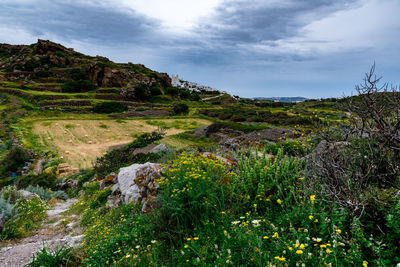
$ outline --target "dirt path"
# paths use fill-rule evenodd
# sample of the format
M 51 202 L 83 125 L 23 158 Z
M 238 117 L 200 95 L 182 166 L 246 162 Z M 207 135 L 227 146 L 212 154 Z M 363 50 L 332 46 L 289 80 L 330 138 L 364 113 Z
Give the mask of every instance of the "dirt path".
M 82 240 L 81 230 L 79 227 L 79 218 L 75 215 L 66 215 L 63 213 L 70 208 L 72 204 L 76 202 L 76 199 L 69 199 L 69 200 L 57 203 L 48 212 L 48 217 L 43 224 L 41 229 L 40 229 L 32 236 L 25 238 L 6 244 L 1 244 L 2 248 L 0 250 L 0 266 L 7 267 L 26 266 L 31 260 L 33 255 L 44 246 L 47 248 L 53 248 L 61 246 L 65 244 L 71 246 L 80 244 Z
M 201 101 L 206 101 L 218 98 L 224 95 L 225 94 L 221 94 L 216 96 L 210 97 L 209 97 L 201 99 Z
M 35 166 L 33 171 L 34 175 L 37 175 L 42 173 L 43 172 L 43 168 L 42 164 L 44 161 L 43 157 L 42 159 L 41 157 L 37 162 Z

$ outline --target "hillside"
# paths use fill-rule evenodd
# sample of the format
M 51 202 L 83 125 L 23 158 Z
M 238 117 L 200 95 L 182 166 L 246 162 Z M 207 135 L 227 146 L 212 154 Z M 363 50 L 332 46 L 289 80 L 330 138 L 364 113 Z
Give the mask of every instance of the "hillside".
M 395 87 L 390 91 L 380 88 L 372 70 L 366 76 L 364 85 L 357 87 L 359 94 L 352 98 L 307 100 L 298 103 L 236 97 L 198 84 L 181 81 L 172 85 L 168 75 L 151 70 L 142 65 L 114 63 L 100 56 L 90 57 L 49 41 L 39 40 L 35 45 L 0 45 L 0 258 L 0 266 L 20 266 L 28 263 L 32 266 L 313 266 L 394 266 L 400 262 L 400 180 L 400 94 Z
M 104 57 L 99 56 L 93 57 L 76 52 L 72 49 L 49 41 L 39 40 L 33 45 L 16 45 L 0 44 L 0 92 L 11 94 L 27 99 L 39 107 L 83 112 L 92 111 L 96 104 L 113 101 L 118 102 L 122 109 L 127 108 L 132 110 L 134 106 L 139 106 L 144 102 L 152 101 L 168 103 L 172 103 L 175 97 L 197 100 L 203 97 L 212 96 L 217 92 L 191 92 L 187 90 L 172 87 L 171 79 L 167 74 L 154 71 L 140 64 L 126 63 L 115 63 Z

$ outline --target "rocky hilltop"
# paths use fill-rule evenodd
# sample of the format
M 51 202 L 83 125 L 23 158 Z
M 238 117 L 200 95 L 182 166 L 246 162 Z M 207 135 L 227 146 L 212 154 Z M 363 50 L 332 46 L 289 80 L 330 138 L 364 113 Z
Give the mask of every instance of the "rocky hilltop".
M 167 74 L 154 71 L 140 64 L 126 63 L 128 64 L 115 63 L 104 57 L 99 56 L 93 57 L 81 54 L 75 51 L 71 48 L 67 48 L 59 44 L 44 40 L 38 40 L 37 43 L 29 45 L 18 45 L 0 44 L 0 70 L 5 71 L 2 79 L 7 81 L 24 80 L 30 80 L 36 82 L 41 82 L 45 79 L 60 83 L 75 81 L 89 81 L 91 85 L 99 87 L 115 87 L 120 88 L 144 84 L 150 87 L 155 86 L 161 88 L 165 88 L 171 86 L 171 79 Z

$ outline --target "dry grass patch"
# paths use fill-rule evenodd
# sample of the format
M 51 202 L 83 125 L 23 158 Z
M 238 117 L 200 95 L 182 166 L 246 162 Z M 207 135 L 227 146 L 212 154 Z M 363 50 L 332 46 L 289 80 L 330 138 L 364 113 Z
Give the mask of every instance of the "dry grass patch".
M 131 142 L 138 134 L 154 131 L 158 128 L 158 125 L 149 125 L 146 120 L 126 120 L 122 123 L 112 120 L 83 120 L 75 119 L 73 120 L 44 120 L 33 122 L 33 133 L 39 136 L 41 144 L 55 148 L 60 156 L 64 157 L 65 161 L 73 167 L 78 168 L 85 168 L 92 167 L 97 157 L 102 155 L 107 151 L 109 147 Z M 166 136 L 177 134 L 183 132 L 188 129 L 183 129 L 182 125 L 209 125 L 210 121 L 199 119 L 160 119 L 156 121 L 161 121 L 171 126 L 166 131 Z

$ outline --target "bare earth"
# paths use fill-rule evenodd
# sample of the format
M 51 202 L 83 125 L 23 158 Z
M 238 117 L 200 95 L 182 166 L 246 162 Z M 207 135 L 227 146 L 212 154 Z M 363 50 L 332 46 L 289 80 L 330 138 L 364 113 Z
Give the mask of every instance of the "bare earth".
M 70 199 L 58 203 L 48 211 L 48 217 L 43 224 L 43 226 L 35 235 L 15 241 L 11 243 L 0 243 L 1 248 L 0 251 L 0 266 L 5 267 L 15 267 L 24 266 L 31 262 L 33 255 L 44 247 L 52 249 L 64 245 L 74 246 L 80 244 L 82 240 L 81 229 L 77 226 L 79 223 L 78 217 L 73 215 L 67 218 L 63 213 L 70 208 L 72 204 L 76 202 L 76 199 Z

